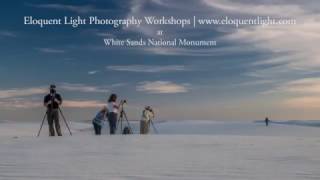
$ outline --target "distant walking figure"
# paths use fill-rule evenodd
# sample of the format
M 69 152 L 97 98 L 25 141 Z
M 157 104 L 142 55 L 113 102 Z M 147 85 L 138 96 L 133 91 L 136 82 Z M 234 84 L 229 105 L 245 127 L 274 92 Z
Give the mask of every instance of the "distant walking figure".
M 110 134 L 115 134 L 116 130 L 117 121 L 119 109 L 119 105 L 116 103 L 117 99 L 117 95 L 115 94 L 111 94 L 108 101 L 108 107 L 107 107 L 109 111 L 108 115 L 108 119 L 110 130 Z
M 62 103 L 62 98 L 60 94 L 56 93 L 56 86 L 54 85 L 50 85 L 50 93 L 44 97 L 44 105 L 47 109 L 47 118 L 49 126 L 49 136 L 55 136 L 55 132 L 56 129 L 56 131 L 58 136 L 62 136 L 59 120 L 59 107 Z M 55 130 L 53 129 L 55 125 Z
M 267 126 L 269 125 L 269 121 L 270 121 L 268 117 L 266 117 L 265 120 L 266 127 Z

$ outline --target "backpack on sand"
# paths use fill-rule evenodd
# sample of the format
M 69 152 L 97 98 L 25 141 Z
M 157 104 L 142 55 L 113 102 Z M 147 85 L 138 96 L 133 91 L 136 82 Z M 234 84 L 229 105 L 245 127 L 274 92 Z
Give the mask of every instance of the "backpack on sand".
M 124 127 L 123 131 L 123 135 L 133 134 L 132 133 L 132 132 L 130 128 L 126 126 L 127 127 Z

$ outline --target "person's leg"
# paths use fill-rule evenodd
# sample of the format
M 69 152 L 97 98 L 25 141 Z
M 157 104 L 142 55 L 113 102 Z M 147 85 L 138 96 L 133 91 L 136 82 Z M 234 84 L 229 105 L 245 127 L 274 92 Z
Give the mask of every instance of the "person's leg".
M 94 123 L 92 123 L 94 128 L 95 134 L 96 135 L 98 135 L 98 129 L 97 124 L 93 122 Z
M 101 126 L 99 125 L 97 125 L 97 135 L 101 135 Z
M 111 126 L 112 122 L 111 124 L 111 119 L 108 119 L 109 127 L 110 134 L 112 134 L 112 124 Z
M 140 134 L 144 134 L 144 128 L 143 130 L 144 126 L 143 128 L 144 124 L 144 121 L 141 120 L 140 123 Z
M 114 120 L 114 116 L 112 120 L 111 118 L 109 125 L 110 123 L 110 134 L 115 134 L 116 128 L 116 121 Z
M 110 129 L 110 134 L 115 134 L 116 128 L 117 118 L 117 114 L 113 113 L 109 113 L 108 118 L 109 125 Z
M 150 124 L 150 120 L 146 122 L 145 127 L 145 134 L 149 134 Z
M 54 112 L 54 118 L 55 128 L 58 136 L 62 136 L 60 124 L 59 119 L 59 112 L 60 111 L 56 110 Z
M 95 123 L 93 123 L 94 128 L 95 132 L 95 135 L 101 135 L 101 126 L 99 124 Z
M 52 111 L 48 110 L 47 115 L 47 119 L 49 127 L 49 136 L 55 136 L 55 134 L 53 124 L 53 115 Z
M 145 121 L 143 121 L 142 125 L 143 123 L 143 134 L 147 134 L 148 133 L 147 130 L 147 122 Z

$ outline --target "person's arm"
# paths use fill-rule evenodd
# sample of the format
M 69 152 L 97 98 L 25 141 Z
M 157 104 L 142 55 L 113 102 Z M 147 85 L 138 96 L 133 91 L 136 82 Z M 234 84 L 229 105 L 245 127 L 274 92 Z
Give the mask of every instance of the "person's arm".
M 54 99 L 54 101 L 60 105 L 62 104 L 62 98 L 58 93 Z
M 102 120 L 105 121 L 107 117 L 108 111 L 108 109 L 105 105 L 100 111 Z
M 119 109 L 119 105 L 114 102 L 113 104 L 113 108 L 118 109 Z
M 45 96 L 43 105 L 46 107 L 51 104 L 51 99 L 49 98 L 47 97 L 49 96 Z
M 152 120 L 155 116 L 155 114 L 153 110 L 151 108 L 150 112 L 151 116 L 151 118 Z
M 148 115 L 146 110 L 143 110 L 142 113 L 141 120 L 146 121 L 147 121 L 148 117 Z

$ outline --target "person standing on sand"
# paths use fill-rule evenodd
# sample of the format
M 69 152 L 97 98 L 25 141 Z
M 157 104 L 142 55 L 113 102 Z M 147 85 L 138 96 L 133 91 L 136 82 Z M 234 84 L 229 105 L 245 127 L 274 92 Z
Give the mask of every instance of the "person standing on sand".
M 92 122 L 93 124 L 94 130 L 96 135 L 101 135 L 101 130 L 104 124 L 106 117 L 108 113 L 107 107 L 105 105 L 102 110 L 99 111 L 95 117 Z
M 266 127 L 267 126 L 269 125 L 269 121 L 270 121 L 268 117 L 266 117 L 265 120 Z
M 108 116 L 108 120 L 110 129 L 110 133 L 112 136 L 114 133 L 115 135 L 117 122 L 119 110 L 119 105 L 116 103 L 117 99 L 117 95 L 115 94 L 111 94 L 108 101 L 108 105 L 107 107 L 109 111 Z
M 55 132 L 56 129 L 56 131 L 58 136 L 62 136 L 59 120 L 59 106 L 62 105 L 62 98 L 60 94 L 56 93 L 56 86 L 54 85 L 50 85 L 50 93 L 44 97 L 44 105 L 47 109 L 47 119 L 49 127 L 49 136 L 55 136 Z M 55 130 L 53 129 L 55 125 Z
M 142 118 L 140 122 L 140 134 L 148 134 L 149 132 L 151 120 L 154 118 L 154 113 L 151 107 L 149 106 L 145 107 L 145 108 L 142 113 Z

